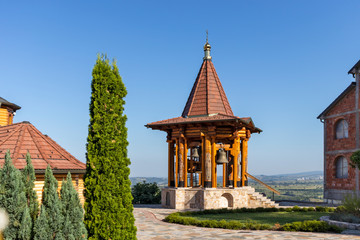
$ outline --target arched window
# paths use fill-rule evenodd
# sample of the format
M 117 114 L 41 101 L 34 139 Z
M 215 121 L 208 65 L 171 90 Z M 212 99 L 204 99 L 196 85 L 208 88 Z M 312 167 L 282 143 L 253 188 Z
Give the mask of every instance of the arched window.
M 344 157 L 339 157 L 336 161 L 336 178 L 347 178 L 348 176 L 348 162 L 346 158 Z
M 336 131 L 335 136 L 336 134 L 336 139 L 348 138 L 348 124 L 346 120 L 343 119 L 339 121 L 336 124 Z

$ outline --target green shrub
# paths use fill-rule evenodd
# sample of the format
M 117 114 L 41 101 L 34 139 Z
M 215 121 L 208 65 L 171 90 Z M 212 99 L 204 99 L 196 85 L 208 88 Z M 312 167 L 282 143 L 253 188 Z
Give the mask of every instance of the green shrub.
M 346 212 L 353 214 L 360 217 L 360 197 L 359 197 L 355 194 L 348 194 L 350 195 L 346 195 L 343 201 L 343 206 Z
M 316 211 L 321 212 L 326 212 L 326 208 L 322 206 L 317 206 L 315 207 Z
M 328 223 L 321 221 L 313 220 L 309 220 L 311 221 L 298 222 L 288 223 L 279 228 L 280 231 L 293 231 L 312 232 L 334 232 L 338 233 L 342 232 L 342 229 L 336 226 L 330 225 Z
M 296 212 L 300 212 L 301 210 L 301 208 L 297 206 L 294 206 L 292 209 L 292 211 Z
M 159 204 L 161 201 L 161 193 L 160 189 L 157 184 L 158 183 L 146 183 L 144 180 L 142 183 L 138 183 L 134 186 L 132 188 L 133 203 L 136 204 Z
M 354 168 L 358 167 L 360 170 L 360 150 L 359 150 L 355 152 L 354 152 L 350 158 L 351 162 L 350 161 L 350 166 Z
M 346 212 L 346 208 L 342 205 L 338 206 L 335 210 L 335 212 Z

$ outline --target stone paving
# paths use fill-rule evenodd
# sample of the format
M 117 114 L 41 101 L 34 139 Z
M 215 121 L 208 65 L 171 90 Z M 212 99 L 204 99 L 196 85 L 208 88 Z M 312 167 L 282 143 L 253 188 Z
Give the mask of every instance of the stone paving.
M 284 240 L 307 239 L 319 240 L 328 239 L 335 239 L 339 240 L 346 239 L 360 239 L 360 236 L 340 234 L 304 233 L 306 232 L 289 232 L 267 231 L 235 230 L 218 229 L 204 228 L 192 226 L 187 226 L 163 222 L 162 220 L 169 214 L 176 211 L 172 209 L 164 209 L 159 207 L 158 205 L 146 206 L 135 205 L 134 212 L 137 229 L 137 236 L 139 240 L 148 239 L 160 240 L 167 239 L 194 239 L 198 240 L 207 239 L 250 239 L 273 240 Z

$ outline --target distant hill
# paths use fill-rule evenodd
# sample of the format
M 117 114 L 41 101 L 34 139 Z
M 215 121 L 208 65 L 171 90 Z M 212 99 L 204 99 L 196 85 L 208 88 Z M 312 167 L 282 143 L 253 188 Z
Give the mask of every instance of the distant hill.
M 321 171 L 308 171 L 310 172 L 292 173 L 288 174 L 268 175 L 255 175 L 255 177 L 265 182 L 289 181 L 295 181 L 316 180 L 322 180 L 323 178 L 323 172 Z M 151 183 L 155 182 L 160 186 L 167 186 L 168 183 L 167 178 L 163 177 L 130 177 L 131 182 L 132 186 L 140 182 L 147 181 L 145 182 Z M 222 176 L 218 176 L 218 183 L 222 182 Z
M 131 182 L 131 186 L 136 185 L 137 183 L 145 181 L 145 182 L 150 183 L 156 182 L 158 186 L 167 186 L 168 182 L 167 178 L 159 177 L 130 177 Z
M 260 175 L 254 176 L 257 178 L 263 181 L 272 181 L 270 182 L 279 181 L 292 181 L 311 180 L 322 180 L 323 178 L 323 172 L 321 171 L 311 171 L 309 172 L 293 173 L 289 174 L 269 175 Z

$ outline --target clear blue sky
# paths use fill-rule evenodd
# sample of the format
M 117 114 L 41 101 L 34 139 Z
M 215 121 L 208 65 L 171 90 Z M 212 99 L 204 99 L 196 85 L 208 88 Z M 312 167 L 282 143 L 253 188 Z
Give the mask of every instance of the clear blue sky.
M 208 29 L 214 64 L 235 115 L 242 117 L 250 116 L 263 133 L 253 135 L 249 143 L 249 173 L 254 174 L 273 174 L 323 170 L 323 126 L 316 117 L 354 80 L 346 73 L 360 58 L 359 1 L 152 1 L 10 1 L 0 0 L 0 71 L 1 91 L 0 96 L 23 107 L 17 113 L 15 121 L 31 121 L 42 133 L 47 134 L 80 160 L 85 162 L 86 141 L 89 116 L 91 73 L 98 53 L 106 53 L 110 59 L 116 58 L 121 75 L 128 90 L 126 101 L 127 124 L 130 144 L 128 149 L 131 160 L 131 176 L 167 176 L 167 146 L 165 132 L 147 130 L 144 125 L 150 122 L 180 116 L 202 61 L 206 29 Z

